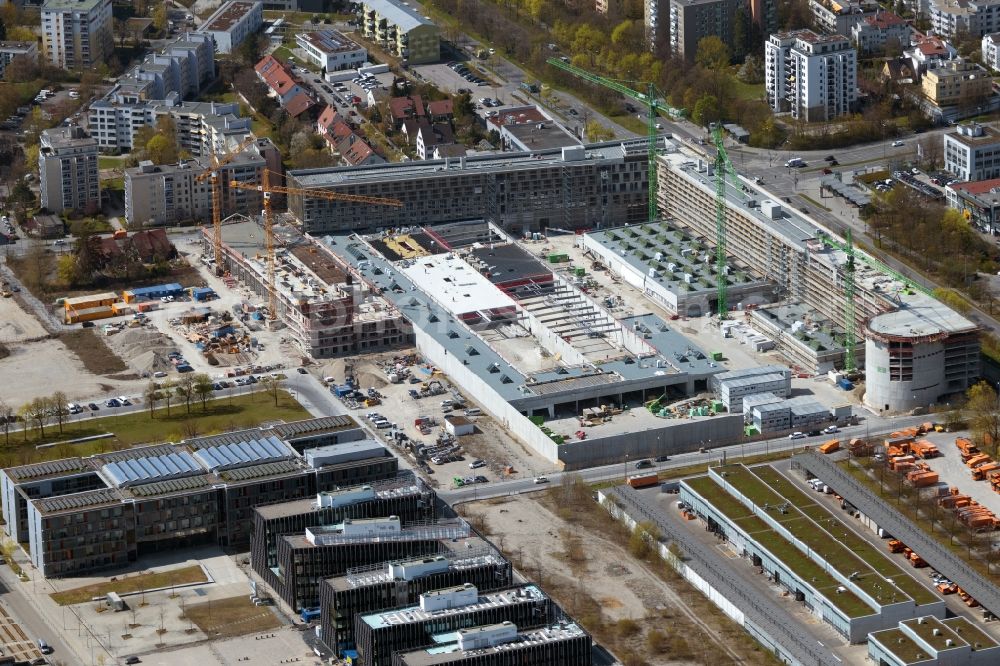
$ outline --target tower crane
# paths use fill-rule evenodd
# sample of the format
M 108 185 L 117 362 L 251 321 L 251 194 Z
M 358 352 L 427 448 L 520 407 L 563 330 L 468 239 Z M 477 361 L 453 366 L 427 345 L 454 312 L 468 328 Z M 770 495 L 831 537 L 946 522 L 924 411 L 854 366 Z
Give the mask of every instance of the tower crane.
M 261 184 L 236 181 L 230 181 L 230 186 L 237 189 L 260 191 L 263 196 L 263 222 L 265 237 L 265 257 L 269 312 L 269 320 L 277 319 L 277 293 L 275 281 L 275 259 L 273 222 L 271 208 L 271 194 L 299 195 L 337 201 L 402 207 L 403 203 L 396 199 L 344 194 L 327 190 L 295 188 L 270 184 L 271 171 L 264 169 Z
M 903 283 L 904 289 L 911 288 L 933 297 L 933 291 L 916 282 L 871 256 L 855 252 L 851 228 L 846 228 L 845 233 L 845 242 L 841 242 L 824 232 L 818 232 L 818 238 L 824 245 L 843 251 L 847 256 L 847 262 L 844 269 L 844 290 L 845 346 L 845 371 L 850 372 L 857 371 L 856 354 L 856 318 L 855 309 L 856 287 L 856 262 L 859 260 L 875 270 Z
M 653 83 L 615 80 L 600 76 L 570 64 L 558 58 L 548 58 L 547 63 L 582 79 L 614 91 L 643 105 L 647 109 L 648 201 L 647 222 L 652 223 L 657 219 L 657 170 L 656 165 L 657 143 L 657 130 L 656 126 L 660 111 L 668 112 L 669 108 L 663 101 L 661 93 Z M 642 93 L 626 85 L 626 83 L 643 87 L 648 92 Z
M 738 179 L 735 169 L 724 146 L 724 136 L 720 125 L 714 122 L 711 128 L 713 141 L 717 151 L 714 168 L 714 174 L 716 181 L 716 261 L 717 283 L 717 311 L 720 320 L 728 318 L 727 286 L 727 266 L 726 195 L 725 190 L 727 177 L 731 178 L 735 185 L 742 186 Z
M 222 271 L 222 235 L 221 231 L 222 209 L 222 185 L 221 168 L 236 159 L 244 150 L 255 142 L 256 138 L 252 136 L 242 142 L 235 148 L 227 152 L 220 157 L 218 151 L 213 151 L 212 158 L 212 165 L 207 169 L 195 177 L 195 182 L 203 182 L 210 179 L 212 200 L 213 244 L 214 256 L 217 271 Z

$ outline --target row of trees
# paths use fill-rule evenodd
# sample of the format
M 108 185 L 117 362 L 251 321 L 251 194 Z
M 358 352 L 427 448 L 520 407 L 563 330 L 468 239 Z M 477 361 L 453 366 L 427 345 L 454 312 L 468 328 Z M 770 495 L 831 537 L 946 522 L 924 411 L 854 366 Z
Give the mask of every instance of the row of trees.
M 30 430 L 35 429 L 38 439 L 45 439 L 47 427 L 55 425 L 61 435 L 70 416 L 68 396 L 60 390 L 49 396 L 38 397 L 17 408 L 0 399 L 0 424 L 3 428 L 5 446 L 10 446 L 11 437 L 18 422 L 22 423 L 23 440 L 27 443 Z M 150 381 L 142 393 L 151 419 L 155 419 L 157 405 L 165 405 L 167 418 L 171 418 L 171 407 L 184 405 L 186 416 L 191 414 L 193 405 L 200 401 L 202 412 L 208 412 L 208 400 L 213 393 L 215 382 L 205 373 L 187 373 L 178 378 L 160 382 Z M 259 380 L 261 389 L 278 405 L 282 383 L 280 379 L 263 375 Z

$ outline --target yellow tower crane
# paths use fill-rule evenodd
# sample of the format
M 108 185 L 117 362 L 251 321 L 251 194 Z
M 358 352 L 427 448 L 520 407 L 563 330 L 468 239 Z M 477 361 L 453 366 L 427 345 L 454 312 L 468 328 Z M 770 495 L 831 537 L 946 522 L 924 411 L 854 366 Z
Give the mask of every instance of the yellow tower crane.
M 274 233 L 270 199 L 272 194 L 299 195 L 337 201 L 402 207 L 403 203 L 396 199 L 344 194 L 327 190 L 294 188 L 270 184 L 271 171 L 264 169 L 262 181 L 259 185 L 247 182 L 231 181 L 229 186 L 239 189 L 260 191 L 263 195 L 263 221 L 265 240 L 266 275 L 269 304 L 269 320 L 277 319 L 277 292 L 275 282 L 275 266 Z
M 212 166 L 196 176 L 195 181 L 200 183 L 210 179 L 212 198 L 213 246 L 216 270 L 220 275 L 222 271 L 222 234 L 221 230 L 222 210 L 222 183 L 221 168 L 234 160 L 248 147 L 257 140 L 254 136 L 243 141 L 235 148 L 220 156 L 218 152 L 212 152 Z

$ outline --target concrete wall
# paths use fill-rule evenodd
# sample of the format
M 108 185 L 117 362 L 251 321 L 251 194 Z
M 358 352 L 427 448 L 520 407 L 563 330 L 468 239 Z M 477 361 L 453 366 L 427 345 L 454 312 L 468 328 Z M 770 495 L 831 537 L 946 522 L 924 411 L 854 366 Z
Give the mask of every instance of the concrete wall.
M 743 432 L 743 416 L 738 414 L 703 418 L 680 422 L 673 422 L 663 427 L 579 441 L 568 441 L 556 448 L 559 461 L 569 470 L 592 466 L 624 462 L 626 453 L 631 460 L 659 455 L 673 455 L 697 450 L 711 442 L 718 445 L 731 443 L 739 440 Z

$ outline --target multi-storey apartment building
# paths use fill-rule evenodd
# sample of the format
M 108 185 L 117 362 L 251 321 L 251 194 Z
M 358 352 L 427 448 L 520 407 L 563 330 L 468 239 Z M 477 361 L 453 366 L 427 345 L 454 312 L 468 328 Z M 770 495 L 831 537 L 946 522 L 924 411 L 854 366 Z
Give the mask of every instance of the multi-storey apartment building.
M 877 3 L 871 0 L 845 0 L 839 3 L 832 0 L 810 0 L 809 6 L 813 16 L 815 27 L 825 34 L 845 36 L 851 34 L 852 28 L 869 17 L 875 16 L 881 9 Z
M 1000 234 L 1000 177 L 989 180 L 953 183 L 945 188 L 947 199 L 950 207 L 960 211 L 968 221 L 980 231 L 996 236 Z
M 208 35 L 214 40 L 217 53 L 230 53 L 252 34 L 260 30 L 263 24 L 263 3 L 259 1 L 253 2 L 242 0 L 230 0 L 223 4 L 198 28 L 198 32 Z
M 990 33 L 1000 31 L 1000 0 L 932 0 L 926 12 L 931 22 L 931 32 L 946 39 L 953 39 L 961 37 L 973 37 L 978 38 Z
M 992 91 L 992 78 L 987 70 L 979 64 L 959 58 L 944 62 L 928 70 L 921 79 L 921 91 L 926 99 L 938 108 L 963 105 L 973 107 L 985 104 Z
M 158 53 L 150 55 L 119 78 L 107 98 L 127 103 L 166 99 L 174 93 L 181 99 L 193 97 L 215 78 L 214 43 L 210 35 L 199 33 L 186 33 L 167 45 Z
M 42 207 L 57 213 L 77 211 L 93 214 L 100 209 L 100 197 L 97 142 L 80 127 L 74 125 L 46 130 L 41 134 L 38 160 L 41 201 Z
M 799 30 L 791 32 L 772 34 L 765 46 L 765 82 L 769 105 L 776 112 L 791 112 L 793 117 L 808 121 L 825 121 L 849 113 L 857 98 L 857 55 L 846 38 L 839 35 L 820 35 L 810 30 Z
M 112 0 L 48 0 L 42 5 L 41 16 L 43 46 L 48 61 L 55 66 L 71 70 L 84 70 L 105 62 L 113 51 L 112 14 Z
M 872 15 L 865 15 L 863 19 L 852 26 L 849 33 L 852 41 L 860 53 L 870 53 L 882 51 L 887 45 L 892 44 L 900 48 L 906 48 L 910 43 L 910 38 L 913 33 L 913 29 L 907 21 L 892 12 L 881 11 Z
M 182 443 L 146 446 L 82 458 L 76 457 L 0 470 L 0 493 L 3 499 L 4 532 L 14 542 L 28 543 L 32 562 L 44 576 L 58 577 L 123 566 L 146 553 L 203 543 L 216 544 L 225 548 L 247 548 L 250 543 L 252 513 L 255 506 L 304 497 L 341 486 L 370 482 L 395 476 L 399 461 L 380 445 L 358 446 L 359 427 L 349 417 L 338 416 L 291 423 L 300 442 L 329 443 L 331 431 L 345 441 L 307 449 L 303 456 L 272 429 L 253 429 L 188 440 Z
M 102 151 L 115 151 L 128 152 L 134 149 L 133 140 L 136 132 L 143 126 L 155 126 L 160 116 L 170 116 L 175 122 L 178 147 L 197 157 L 206 157 L 215 154 L 224 154 L 248 138 L 251 134 L 250 119 L 239 116 L 239 105 L 235 103 L 195 102 L 182 102 L 176 93 L 171 93 L 166 100 L 143 101 L 114 96 L 91 103 L 88 115 L 88 127 Z
M 410 64 L 419 64 L 437 62 L 440 58 L 440 29 L 413 7 L 395 0 L 365 0 L 362 7 L 361 26 L 363 36 L 374 42 L 394 55 L 403 59 Z
M 689 61 L 693 61 L 696 54 L 699 41 L 708 36 L 718 36 L 727 46 L 733 47 L 734 23 L 740 15 L 736 11 L 745 5 L 744 0 L 669 0 L 669 40 L 671 52 L 684 58 Z M 742 14 L 745 19 L 749 21 L 749 16 Z M 667 0 L 658 0 L 662 3 Z
M 330 29 L 325 30 L 296 34 L 296 42 L 314 64 L 328 72 L 359 68 L 366 63 L 368 56 L 367 50 L 354 42 L 338 31 Z
M 202 157 L 184 160 L 174 165 L 157 165 L 147 161 L 124 171 L 125 216 L 131 228 L 166 225 L 189 220 L 209 220 L 212 213 L 212 189 L 208 178 L 200 182 L 196 179 L 212 167 L 211 159 Z M 262 194 L 256 191 L 231 187 L 231 181 L 261 183 L 263 169 L 275 170 L 276 162 L 280 170 L 280 157 L 277 149 L 268 138 L 257 140 L 220 168 L 221 208 L 222 218 L 234 213 L 259 210 L 262 204 Z
M 16 58 L 24 58 L 37 65 L 38 59 L 38 46 L 36 42 L 26 42 L 0 41 L 0 79 L 3 79 L 7 66 Z
M 343 193 L 395 198 L 403 202 L 403 208 L 333 201 L 294 194 L 289 197 L 289 209 L 312 234 L 369 228 L 432 224 L 485 218 L 515 232 L 557 227 L 568 228 L 591 228 L 615 224 L 640 222 L 647 217 L 647 196 L 648 154 L 645 139 L 627 142 L 615 142 L 520 153 L 354 167 L 312 169 L 287 172 L 293 187 L 323 189 Z

